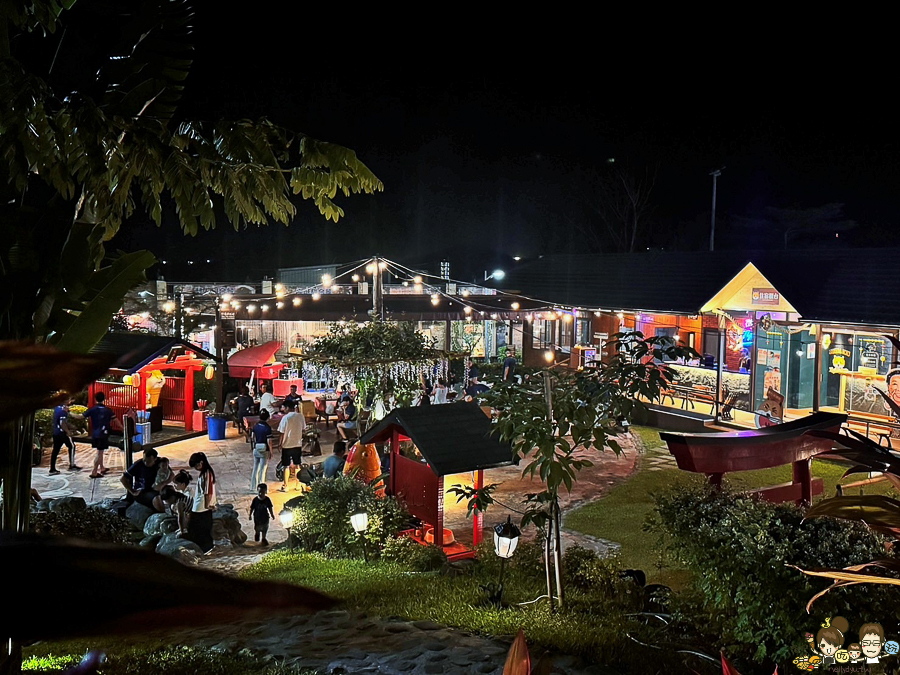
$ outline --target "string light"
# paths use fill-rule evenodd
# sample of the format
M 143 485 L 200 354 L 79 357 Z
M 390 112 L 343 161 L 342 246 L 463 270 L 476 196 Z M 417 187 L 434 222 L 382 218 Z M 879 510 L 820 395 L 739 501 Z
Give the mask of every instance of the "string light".
M 300 305 L 302 301 L 301 298 L 298 297 L 294 297 L 292 301 L 292 303 L 295 307 Z
M 269 310 L 269 305 L 267 304 L 262 304 L 261 307 L 262 311 L 265 312 Z
M 374 274 L 377 268 L 376 267 L 374 263 L 369 263 L 371 264 L 367 265 L 365 269 L 368 274 Z
M 511 307 L 514 311 L 518 311 L 520 307 L 520 304 L 517 302 L 513 302 L 512 304 L 511 302 Z
M 224 302 L 228 302 L 232 300 L 233 297 L 231 293 L 226 293 L 221 296 L 221 298 Z
M 553 351 L 548 350 L 544 352 L 544 356 L 545 360 L 549 363 L 554 361 L 555 356 Z
M 280 301 L 279 300 L 276 304 L 276 308 L 279 309 L 283 308 L 284 306 L 284 302 Z
M 463 297 L 467 297 L 471 294 L 470 293 L 467 289 L 465 290 L 463 290 L 461 294 L 462 294 Z
M 360 278 L 361 277 L 357 274 L 353 274 L 352 277 L 351 276 L 353 282 L 359 282 Z
M 323 274 L 321 279 L 322 281 L 322 285 L 326 288 L 327 288 L 332 285 L 332 277 L 328 274 Z
M 421 276 L 417 275 L 413 279 L 414 284 L 419 285 L 421 285 L 423 280 Z
M 256 309 L 256 305 L 252 304 L 248 305 L 247 309 L 249 313 L 253 313 Z
M 472 310 L 473 309 L 469 306 L 465 306 L 464 309 L 464 313 L 468 315 L 471 314 Z M 469 318 L 471 317 L 466 317 Z
M 318 301 L 320 298 L 321 297 L 319 293 L 317 292 L 316 292 L 311 295 L 313 301 Z

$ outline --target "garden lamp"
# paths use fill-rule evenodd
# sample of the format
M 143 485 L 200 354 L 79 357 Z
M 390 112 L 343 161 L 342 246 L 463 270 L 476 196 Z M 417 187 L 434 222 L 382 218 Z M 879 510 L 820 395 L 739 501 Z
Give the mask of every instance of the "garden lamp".
M 352 528 L 360 538 L 360 540 L 364 555 L 364 560 L 368 563 L 367 550 L 365 544 L 365 540 L 363 536 L 368 527 L 368 514 L 364 511 L 359 511 L 351 515 L 350 519 Z
M 291 531 L 294 521 L 294 515 L 293 510 L 284 507 L 279 513 L 279 519 L 282 526 L 287 530 L 290 549 L 293 553 L 294 545 L 293 535 Z
M 503 580 L 506 560 L 512 557 L 516 549 L 521 533 L 520 529 L 511 522 L 511 518 L 509 515 L 506 522 L 499 524 L 494 527 L 494 546 L 495 554 L 501 559 L 501 563 L 499 581 L 494 591 L 489 598 L 491 602 L 498 605 L 502 604 Z

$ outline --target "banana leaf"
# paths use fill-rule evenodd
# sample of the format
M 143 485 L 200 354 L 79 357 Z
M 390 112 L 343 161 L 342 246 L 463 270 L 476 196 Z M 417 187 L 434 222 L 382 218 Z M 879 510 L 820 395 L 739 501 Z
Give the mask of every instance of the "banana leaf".
M 530 675 L 531 667 L 530 656 L 523 630 L 520 628 L 511 647 L 506 660 L 503 671 L 503 675 Z
M 806 518 L 821 517 L 831 517 L 862 522 L 874 530 L 900 537 L 900 501 L 881 495 L 855 495 L 853 496 L 841 496 L 822 500 L 810 508 L 806 514 Z
M 278 613 L 310 613 L 329 608 L 335 604 L 333 600 L 316 591 L 284 583 L 243 580 L 188 566 L 169 558 L 140 548 L 105 545 L 83 541 L 0 533 L 0 555 L 7 570 L 14 571 L 19 583 L 28 584 L 28 602 L 18 603 L 16 611 L 0 612 L 0 635 L 23 640 L 35 640 L 134 634 L 143 634 L 151 629 L 220 624 L 252 618 L 266 619 Z M 66 585 L 63 598 L 58 585 L 45 582 L 59 577 L 75 581 Z
M 833 584 L 812 597 L 806 607 L 808 614 L 815 601 L 829 592 L 838 588 L 869 583 L 900 586 L 900 580 L 894 576 L 888 576 L 888 573 L 900 574 L 900 561 L 887 559 L 873 561 L 840 569 L 805 570 L 793 565 L 787 565 L 808 576 L 833 579 Z M 871 571 L 865 571 L 871 568 L 881 568 L 885 570 L 885 574 L 877 574 Z

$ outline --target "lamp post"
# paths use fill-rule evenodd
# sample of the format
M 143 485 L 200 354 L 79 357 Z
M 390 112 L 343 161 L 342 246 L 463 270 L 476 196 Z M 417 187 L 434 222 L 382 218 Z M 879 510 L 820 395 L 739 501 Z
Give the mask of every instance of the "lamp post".
M 516 549 L 521 532 L 519 528 L 511 522 L 511 518 L 509 515 L 506 522 L 495 526 L 493 537 L 495 554 L 501 559 L 501 564 L 499 580 L 495 591 L 490 598 L 491 602 L 498 605 L 502 604 L 503 580 L 506 560 L 512 557 Z
M 713 177 L 712 206 L 710 240 L 710 251 L 714 251 L 715 233 L 716 200 L 717 192 L 717 178 L 721 175 L 721 171 L 727 168 L 723 166 L 719 169 L 711 171 L 709 175 Z
M 284 507 L 279 513 L 279 519 L 283 527 L 287 530 L 290 549 L 292 553 L 294 550 L 294 540 L 292 530 L 294 519 L 294 515 L 293 510 Z
M 351 525 L 353 529 L 360 538 L 360 540 L 364 555 L 364 559 L 368 564 L 367 549 L 365 545 L 365 540 L 363 535 L 366 531 L 368 527 L 368 516 L 366 511 L 359 511 L 350 516 Z
M 484 281 L 487 281 L 493 278 L 501 281 L 505 276 L 505 271 L 501 269 L 496 269 L 489 275 L 486 270 L 484 273 Z

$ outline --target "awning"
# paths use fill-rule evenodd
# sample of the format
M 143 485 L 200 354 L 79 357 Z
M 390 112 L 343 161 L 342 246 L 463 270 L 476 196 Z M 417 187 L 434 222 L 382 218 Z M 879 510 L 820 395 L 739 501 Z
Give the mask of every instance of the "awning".
M 270 379 L 277 376 L 277 372 L 283 368 L 283 364 L 274 362 L 277 351 L 281 348 L 283 343 L 279 341 L 271 341 L 260 345 L 241 350 L 231 355 L 228 359 L 229 375 L 236 378 L 250 378 L 255 370 L 257 378 Z

